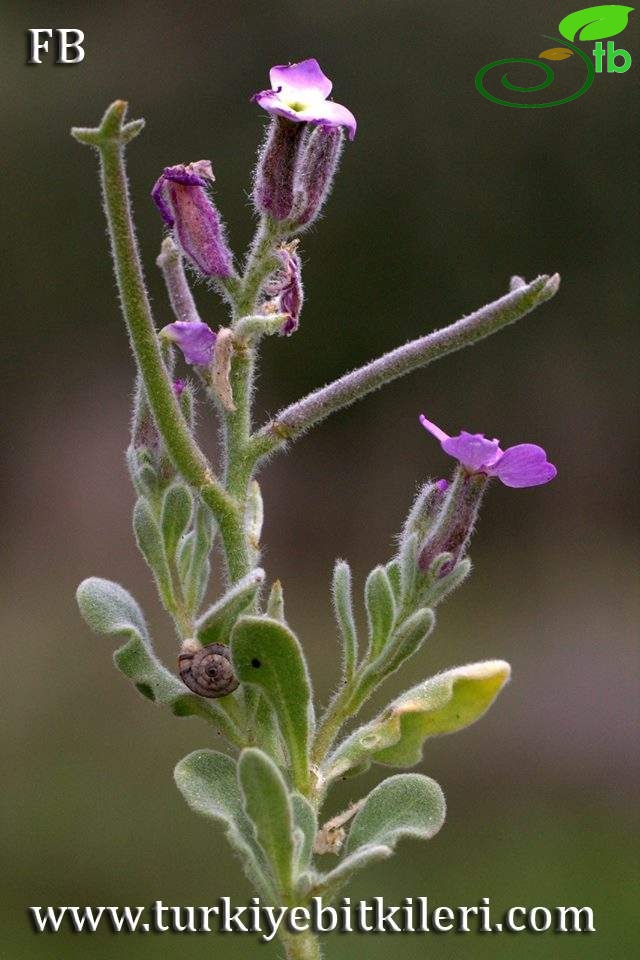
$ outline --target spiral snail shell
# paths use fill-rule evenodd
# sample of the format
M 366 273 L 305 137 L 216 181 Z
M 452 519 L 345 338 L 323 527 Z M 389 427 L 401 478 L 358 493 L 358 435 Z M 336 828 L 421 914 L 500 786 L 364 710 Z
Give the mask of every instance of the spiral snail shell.
M 186 640 L 183 645 L 178 658 L 179 675 L 186 686 L 195 693 L 204 698 L 218 698 L 231 694 L 240 684 L 235 675 L 228 647 L 222 644 L 214 643 L 202 646 L 193 640 Z

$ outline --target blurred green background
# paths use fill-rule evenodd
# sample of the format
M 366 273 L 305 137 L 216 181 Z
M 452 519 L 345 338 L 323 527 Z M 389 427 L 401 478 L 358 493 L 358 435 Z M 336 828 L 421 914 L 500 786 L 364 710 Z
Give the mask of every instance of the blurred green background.
M 147 608 L 159 651 L 171 662 L 174 642 L 130 535 L 132 498 L 124 463 L 133 370 L 117 306 L 92 156 L 66 135 L 71 124 L 93 124 L 111 99 L 126 98 L 149 127 L 130 149 L 130 175 L 140 237 L 158 325 L 171 319 L 154 263 L 163 230 L 148 191 L 164 164 L 210 157 L 217 176 L 217 197 L 238 252 L 251 236 L 250 173 L 265 119 L 249 100 L 273 64 L 315 56 L 335 82 L 335 93 L 360 119 L 324 219 L 303 242 L 307 302 L 298 334 L 265 344 L 258 417 L 384 350 L 450 321 L 506 291 L 509 275 L 561 271 L 560 295 L 514 328 L 393 385 L 324 425 L 264 471 L 266 569 L 284 582 L 290 621 L 302 634 L 322 703 L 335 683 L 338 657 L 327 583 L 335 556 L 351 559 L 360 585 L 369 568 L 386 558 L 418 483 L 451 465 L 416 423 L 421 409 L 452 433 L 463 427 L 513 442 L 541 442 L 560 471 L 553 485 L 529 490 L 491 489 L 473 545 L 474 577 L 441 612 L 438 632 L 401 678 L 407 685 L 444 666 L 491 656 L 511 660 L 515 678 L 492 712 L 472 730 L 430 742 L 422 769 L 442 782 L 449 804 L 449 822 L 432 843 L 402 845 L 395 859 L 352 884 L 352 897 L 428 895 L 433 905 L 471 904 L 488 895 L 498 911 L 511 905 L 591 905 L 598 932 L 590 936 L 333 937 L 329 956 L 468 958 L 630 958 L 637 921 L 637 831 L 633 737 L 637 714 L 637 445 L 637 150 L 630 118 L 637 111 L 638 13 L 618 42 L 637 60 L 627 75 L 601 75 L 582 99 L 551 110 L 510 110 L 487 102 L 473 89 L 478 68 L 502 56 L 538 56 L 571 4 L 408 0 L 149 2 L 3 4 L 2 111 L 3 124 L 4 486 L 2 605 L 4 736 L 2 950 L 8 960 L 241 957 L 257 950 L 250 938 L 35 935 L 25 911 L 29 904 L 210 904 L 223 893 L 245 903 L 250 891 L 220 831 L 189 812 L 171 781 L 172 766 L 189 750 L 211 744 L 210 730 L 194 720 L 176 721 L 140 698 L 111 667 L 109 645 L 88 633 L 75 608 L 74 587 L 90 573 L 123 581 Z M 86 33 L 86 61 L 79 67 L 25 66 L 25 29 L 36 26 L 80 27 Z M 380 776 L 379 769 L 336 790 L 329 813 L 365 792 Z M 198 300 L 212 325 L 223 321 L 223 309 L 199 287 Z M 216 427 L 203 409 L 200 436 L 212 450 Z M 581 65 L 570 61 L 556 66 L 568 90 Z M 280 955 L 273 945 L 258 948 L 265 958 Z

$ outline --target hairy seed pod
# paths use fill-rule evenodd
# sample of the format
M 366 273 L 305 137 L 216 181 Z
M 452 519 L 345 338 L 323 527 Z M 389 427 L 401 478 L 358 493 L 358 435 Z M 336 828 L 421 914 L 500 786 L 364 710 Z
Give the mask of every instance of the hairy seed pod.
M 226 645 L 214 643 L 202 647 L 195 640 L 185 640 L 178 658 L 178 666 L 180 677 L 187 687 L 195 693 L 205 698 L 220 698 L 233 692 L 240 685 L 235 675 L 231 661 L 229 649 Z

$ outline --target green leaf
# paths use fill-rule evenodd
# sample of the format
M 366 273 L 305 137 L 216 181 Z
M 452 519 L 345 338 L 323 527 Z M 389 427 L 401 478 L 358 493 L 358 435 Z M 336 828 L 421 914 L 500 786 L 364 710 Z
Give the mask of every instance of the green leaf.
M 190 754 L 178 763 L 174 772 L 176 784 L 190 807 L 197 812 L 221 822 L 225 826 L 228 839 L 242 858 L 247 874 L 258 890 L 266 890 L 268 896 L 273 897 L 269 879 L 270 872 L 263 853 L 256 840 L 253 826 L 244 809 L 238 778 L 237 764 L 233 759 L 223 754 L 208 750 L 199 750 Z
M 346 679 L 353 678 L 358 660 L 358 639 L 353 610 L 351 571 L 348 562 L 339 559 L 335 565 L 333 574 L 332 591 L 334 610 L 341 636 L 343 652 L 343 671 Z
M 197 715 L 216 727 L 233 743 L 240 742 L 240 735 L 224 710 L 213 701 L 200 698 L 189 692 L 182 682 L 159 661 L 153 649 L 142 612 L 136 602 L 126 590 L 118 584 L 104 579 L 93 577 L 82 582 L 77 591 L 77 600 L 81 614 L 87 623 L 94 631 L 114 637 L 123 638 L 127 641 L 113 653 L 113 661 L 117 668 L 132 680 L 138 690 L 145 698 L 170 707 L 177 716 Z
M 306 664 L 299 642 L 289 628 L 277 621 L 264 617 L 244 616 L 236 623 L 231 636 L 232 656 L 237 675 L 242 682 L 257 686 L 267 698 L 277 715 L 281 734 L 289 756 L 294 784 L 302 793 L 306 793 L 310 778 L 308 758 L 310 737 L 314 721 L 310 685 Z
M 181 538 L 186 531 L 190 523 L 193 509 L 193 498 L 191 492 L 185 484 L 174 484 L 168 488 L 165 494 L 162 507 L 161 527 L 167 558 L 175 558 Z
M 562 36 L 571 41 L 577 39 L 586 41 L 597 40 L 616 36 L 626 28 L 629 14 L 634 8 L 628 6 L 613 4 L 605 4 L 582 9 L 566 16 L 560 23 L 558 28 Z
M 431 633 L 435 625 L 435 615 L 431 609 L 425 608 L 416 611 L 399 625 L 383 651 L 379 660 L 374 665 L 379 676 L 386 677 L 397 670 L 409 657 L 415 654 Z
M 180 550 L 179 567 L 185 570 L 183 578 L 186 607 L 191 611 L 198 611 L 205 593 L 209 577 L 210 567 L 208 556 L 211 550 L 215 528 L 213 517 L 210 510 L 204 503 L 200 502 L 196 510 L 192 546 L 184 548 L 186 552 L 184 559 Z M 185 562 L 188 555 L 188 568 Z M 184 540 L 189 540 L 191 534 Z
M 318 828 L 317 818 L 314 808 L 302 795 L 295 793 L 291 797 L 293 812 L 293 816 L 296 832 L 297 871 L 298 875 L 302 873 L 309 867 L 313 851 L 313 847 Z
M 428 840 L 439 831 L 445 821 L 446 807 L 444 795 L 439 785 L 434 780 L 416 773 L 395 775 L 382 782 L 369 794 L 353 821 L 346 844 L 346 852 L 352 854 L 361 849 L 373 846 L 385 846 L 393 849 L 398 841 L 406 835 Z
M 175 603 L 172 581 L 160 528 L 149 502 L 141 496 L 135 504 L 133 515 L 133 525 L 137 544 L 153 574 L 156 581 L 161 599 L 166 609 L 170 611 L 175 608 Z
M 393 628 L 396 614 L 394 597 L 392 587 L 384 567 L 379 565 L 369 574 L 365 586 L 365 603 L 368 617 L 369 637 L 369 648 L 368 653 L 369 659 L 374 659 L 383 649 Z
M 400 581 L 400 592 L 402 600 L 405 602 L 409 600 L 413 597 L 418 581 L 419 568 L 418 565 L 418 548 L 419 542 L 417 533 L 413 533 L 403 538 L 400 551 L 398 558 Z
M 203 645 L 214 643 L 221 643 L 228 644 L 231 631 L 238 618 L 247 607 L 252 603 L 265 579 L 265 573 L 263 569 L 257 568 L 229 589 L 226 594 L 208 609 L 196 622 L 196 634 Z
M 315 878 L 312 888 L 308 891 L 308 896 L 322 896 L 324 900 L 330 901 L 351 878 L 355 872 L 364 868 L 375 862 L 389 858 L 393 852 L 390 846 L 383 845 L 364 845 L 351 854 L 342 858 L 339 864 L 332 870 L 326 874 Z
M 388 765 L 403 767 L 413 766 L 421 760 L 424 741 L 429 737 L 455 732 L 473 723 L 486 712 L 510 676 L 510 667 L 505 661 L 486 661 L 455 668 L 435 676 L 404 693 L 371 722 L 357 730 L 341 744 L 327 762 L 324 775 L 330 780 L 343 775 L 352 768 L 364 768 L 373 761 Z
M 472 568 L 472 564 L 470 558 L 466 558 L 461 561 L 448 573 L 428 583 L 420 595 L 420 601 L 426 605 L 433 607 L 440 603 L 451 593 L 455 590 L 466 580 L 470 573 Z
M 238 764 L 238 776 L 246 813 L 253 824 L 256 838 L 271 865 L 279 893 L 285 897 L 293 893 L 294 883 L 294 829 L 292 806 L 285 781 L 273 761 L 263 752 L 255 748 L 248 748 L 241 753 Z

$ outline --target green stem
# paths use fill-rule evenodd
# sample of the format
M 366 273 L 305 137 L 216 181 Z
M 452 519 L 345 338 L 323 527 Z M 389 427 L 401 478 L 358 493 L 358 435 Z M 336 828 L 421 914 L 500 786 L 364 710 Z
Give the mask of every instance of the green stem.
M 242 517 L 238 505 L 215 476 L 207 460 L 194 439 L 173 391 L 171 381 L 162 358 L 161 349 L 153 320 L 132 220 L 124 156 L 125 145 L 142 130 L 143 120 L 124 124 L 127 104 L 117 100 L 107 110 L 98 129 L 73 128 L 72 134 L 80 142 L 96 148 L 100 158 L 101 182 L 118 288 L 131 345 L 153 415 L 171 458 L 186 481 L 199 490 L 203 499 L 212 510 L 218 522 L 224 544 L 231 576 L 242 566 L 240 559 L 243 551 Z

